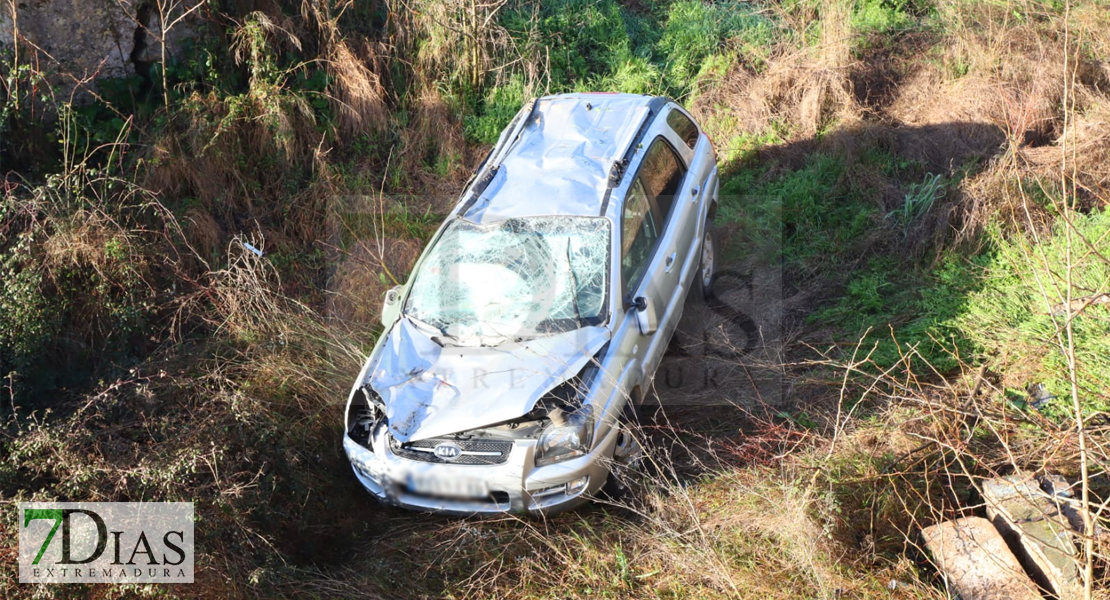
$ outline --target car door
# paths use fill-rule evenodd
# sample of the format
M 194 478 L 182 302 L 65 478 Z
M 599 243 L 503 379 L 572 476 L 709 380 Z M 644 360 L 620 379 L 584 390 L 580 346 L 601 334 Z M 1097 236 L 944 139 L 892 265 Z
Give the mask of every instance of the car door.
M 650 377 L 658 366 L 673 331 L 681 315 L 682 305 L 686 295 L 682 280 L 683 265 L 689 248 L 689 234 L 683 231 L 684 225 L 677 216 L 685 210 L 676 196 L 681 190 L 686 170 L 682 161 L 671 144 L 663 136 L 657 136 L 650 144 L 626 196 L 622 218 L 622 279 L 626 298 L 631 300 L 639 296 L 651 299 L 659 320 L 658 330 L 647 338 L 639 348 L 645 377 Z
M 674 146 L 688 168 L 686 175 L 677 196 L 673 217 L 680 226 L 677 232 L 679 236 L 679 259 L 682 265 L 682 282 L 685 290 L 694 284 L 701 257 L 701 245 L 704 232 L 704 223 L 713 195 L 715 162 L 713 154 L 706 146 L 709 140 L 703 140 L 698 128 L 686 113 L 677 107 L 672 107 L 666 118 L 668 129 L 663 132 Z

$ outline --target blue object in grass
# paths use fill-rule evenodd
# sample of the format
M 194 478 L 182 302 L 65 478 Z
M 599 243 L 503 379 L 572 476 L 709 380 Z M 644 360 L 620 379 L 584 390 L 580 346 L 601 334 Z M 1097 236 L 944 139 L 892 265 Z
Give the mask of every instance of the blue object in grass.
M 247 242 L 243 242 L 243 246 L 248 250 L 255 254 L 259 257 L 264 257 L 264 252 Z

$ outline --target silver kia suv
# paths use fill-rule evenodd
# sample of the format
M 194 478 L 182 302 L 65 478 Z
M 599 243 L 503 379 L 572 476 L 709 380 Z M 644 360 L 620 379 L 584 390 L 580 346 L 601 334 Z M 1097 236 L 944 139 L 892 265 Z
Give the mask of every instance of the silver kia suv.
M 528 102 L 511 122 L 417 262 L 407 283 L 387 292 L 382 312 L 384 331 L 353 386 L 347 404 L 343 444 L 359 482 L 378 499 L 406 508 L 454 513 L 553 512 L 581 504 L 603 488 L 615 467 L 634 459 L 640 449 L 626 422 L 635 404 L 644 399 L 690 293 L 701 299 L 711 294 L 716 256 L 712 224 L 718 201 L 718 172 L 712 143 L 683 108 L 668 98 L 625 94 L 581 93 L 545 97 Z

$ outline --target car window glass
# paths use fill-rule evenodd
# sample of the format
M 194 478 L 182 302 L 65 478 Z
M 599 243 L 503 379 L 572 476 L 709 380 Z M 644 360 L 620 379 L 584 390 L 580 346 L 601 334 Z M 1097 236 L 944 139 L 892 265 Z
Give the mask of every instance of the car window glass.
M 542 216 L 515 218 L 484 224 L 458 219 L 452 221 L 430 248 L 413 279 L 404 314 L 440 332 L 458 345 L 489 345 L 503 338 L 530 338 L 554 334 L 604 322 L 610 260 L 611 237 L 609 221 L 601 217 Z
M 674 197 L 681 185 L 685 170 L 679 158 L 673 149 L 661 136 L 655 140 L 649 149 L 640 168 L 639 177 L 643 179 L 644 186 L 649 196 L 656 204 L 656 221 L 661 224 L 665 222 L 673 204 Z
M 672 109 L 667 117 L 667 123 L 684 142 L 692 149 L 696 145 L 699 133 L 696 125 L 687 116 L 677 109 Z
M 630 187 L 623 206 L 622 217 L 621 277 L 625 292 L 630 291 L 631 285 L 638 281 L 646 268 L 656 241 L 659 237 L 656 219 L 651 210 L 650 202 L 641 180 L 637 177 Z

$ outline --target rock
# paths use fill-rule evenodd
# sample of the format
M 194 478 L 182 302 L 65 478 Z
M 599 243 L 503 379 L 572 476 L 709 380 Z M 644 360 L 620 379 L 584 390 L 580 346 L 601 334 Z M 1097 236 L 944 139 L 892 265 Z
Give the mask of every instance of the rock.
M 35 56 L 34 64 L 51 74 L 50 81 L 61 88 L 62 100 L 68 99 L 68 93 L 78 82 L 92 78 L 129 76 L 136 74 L 130 57 L 134 47 L 137 27 L 132 2 L 127 0 L 31 0 L 16 3 L 17 28 L 7 5 L 0 13 L 0 49 L 11 50 L 15 41 L 13 33 L 17 31 L 21 39 L 19 50 L 22 64 Z
M 1037 482 L 1030 474 L 1017 474 L 984 481 L 983 494 L 987 509 L 987 515 L 1002 534 L 1011 541 L 1019 558 L 1033 578 L 1051 591 L 1061 600 L 1082 599 L 1083 588 L 1077 561 L 1077 552 L 1072 537 L 1072 527 L 1058 503 L 1042 492 Z
M 58 89 L 57 101 L 68 101 L 72 92 L 77 102 L 88 101 L 88 90 L 96 90 L 96 79 L 141 76 L 148 77 L 150 63 L 161 61 L 158 15 L 153 3 L 133 0 L 16 0 L 12 6 L 5 2 L 0 8 L 0 51 L 11 52 L 15 50 L 16 32 L 20 38 L 18 52 L 21 64 L 31 64 L 47 74 L 47 80 Z M 185 37 L 193 33 L 188 19 L 184 19 L 167 33 L 167 54 L 172 56 Z M 194 4 L 187 0 L 176 7 L 171 17 L 177 17 Z
M 1040 479 L 1041 487 L 1055 505 L 1057 509 L 1066 519 L 1072 531 L 1081 536 L 1085 533 L 1085 526 L 1082 515 L 1082 503 L 1076 496 L 1074 486 L 1061 476 L 1056 474 L 1048 474 Z M 1095 540 L 1105 543 L 1110 541 L 1110 531 L 1099 524 L 1098 519 L 1093 519 Z
M 926 547 L 945 579 L 950 592 L 957 594 L 964 600 L 1043 600 L 1037 590 L 1036 584 L 1028 577 L 1000 534 L 989 521 L 980 517 L 968 517 L 927 527 L 922 532 Z
M 1063 498 L 1074 498 L 1075 495 L 1071 485 L 1063 476 L 1055 473 L 1048 473 L 1040 478 L 1040 486 L 1048 495 Z

